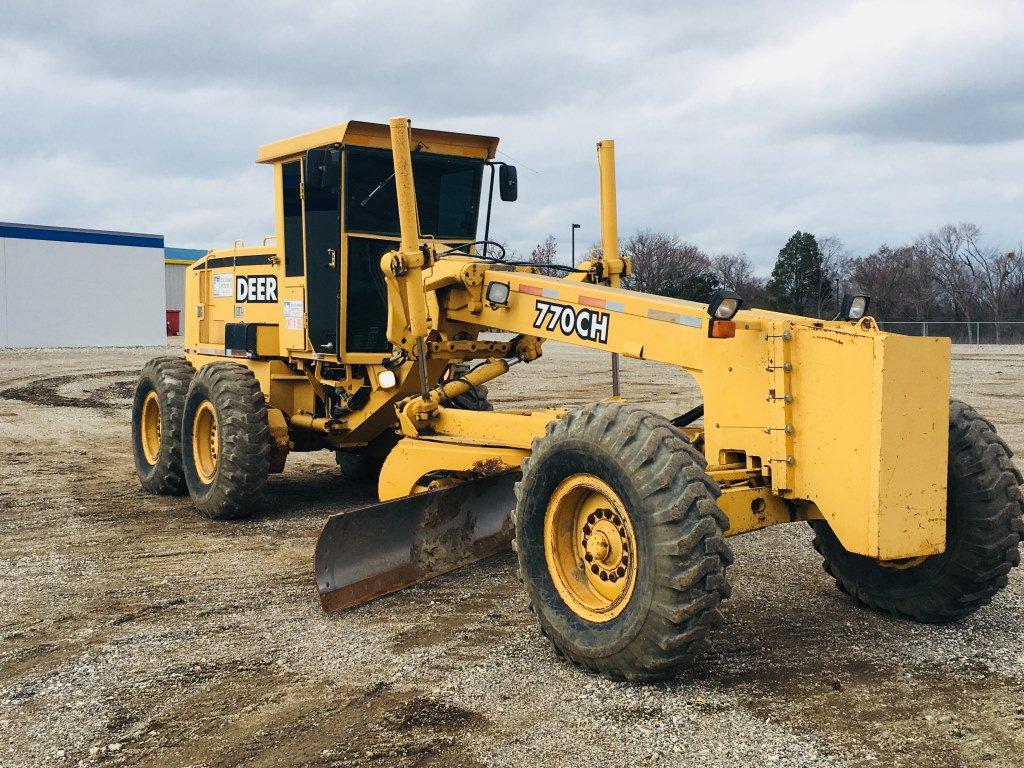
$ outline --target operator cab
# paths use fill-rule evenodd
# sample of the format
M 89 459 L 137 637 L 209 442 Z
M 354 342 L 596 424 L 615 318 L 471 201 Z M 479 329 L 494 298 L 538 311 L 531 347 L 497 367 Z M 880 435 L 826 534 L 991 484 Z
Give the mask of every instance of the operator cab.
M 261 147 L 257 162 L 275 164 L 278 233 L 285 263 L 285 280 L 305 286 L 308 339 L 313 352 L 353 363 L 379 362 L 392 352 L 386 335 L 387 293 L 379 259 L 400 244 L 399 221 L 389 129 L 387 125 L 351 122 Z M 490 173 L 490 188 L 493 192 L 495 166 L 499 166 L 499 193 L 502 199 L 516 199 L 515 168 L 492 161 L 499 140 L 492 137 L 413 129 L 411 142 L 420 234 L 450 246 L 476 242 L 485 167 Z M 491 217 L 489 193 L 487 223 Z

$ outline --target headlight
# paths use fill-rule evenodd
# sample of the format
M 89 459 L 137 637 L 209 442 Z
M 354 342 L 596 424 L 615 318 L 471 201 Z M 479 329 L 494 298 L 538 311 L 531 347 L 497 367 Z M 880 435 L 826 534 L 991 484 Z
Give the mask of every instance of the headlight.
M 389 389 L 395 387 L 397 382 L 395 372 L 388 370 L 383 370 L 378 375 L 378 384 L 383 389 Z
M 715 320 L 727 321 L 732 319 L 741 307 L 743 300 L 737 293 L 726 289 L 721 289 L 716 291 L 712 296 L 708 306 L 708 313 Z
M 488 284 L 486 291 L 486 298 L 489 304 L 500 305 L 504 306 L 508 304 L 510 289 L 510 283 L 494 282 Z
M 840 316 L 841 317 L 852 322 L 858 321 L 866 315 L 870 301 L 870 297 L 866 295 L 856 295 L 844 294 Z

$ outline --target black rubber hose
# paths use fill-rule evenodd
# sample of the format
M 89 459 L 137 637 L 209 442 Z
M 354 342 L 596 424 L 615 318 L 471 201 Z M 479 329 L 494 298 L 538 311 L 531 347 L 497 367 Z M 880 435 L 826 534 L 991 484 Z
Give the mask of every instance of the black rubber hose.
M 704 416 L 704 406 L 702 402 L 701 404 L 679 416 L 676 417 L 669 422 L 677 428 L 682 428 L 687 426 Z

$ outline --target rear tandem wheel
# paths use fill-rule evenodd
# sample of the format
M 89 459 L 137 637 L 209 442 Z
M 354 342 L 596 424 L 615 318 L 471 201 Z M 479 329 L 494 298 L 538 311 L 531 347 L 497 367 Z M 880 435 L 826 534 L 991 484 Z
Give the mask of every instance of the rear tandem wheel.
M 931 623 L 949 622 L 968 615 L 990 602 L 993 596 L 1007 585 L 1009 571 L 1020 563 L 1019 544 L 1024 533 L 1021 475 L 1011 461 L 1012 452 L 996 434 L 993 425 L 964 403 L 953 399 L 950 404 L 947 521 L 947 541 L 945 553 L 898 563 L 883 563 L 846 551 L 825 521 L 812 521 L 815 548 L 823 558 L 823 569 L 834 578 L 839 589 L 866 606 L 904 618 Z
M 202 514 L 215 519 L 244 518 L 258 508 L 269 472 L 270 436 L 265 398 L 252 372 L 244 366 L 233 363 L 214 363 L 202 367 L 193 380 L 186 397 L 182 423 L 183 460 L 186 482 L 193 502 Z
M 140 372 L 133 400 L 132 419 L 133 456 L 141 486 L 148 492 L 163 495 L 180 495 L 186 492 L 182 462 L 181 420 L 186 394 L 195 371 L 186 359 L 178 357 L 158 357 L 149 361 Z

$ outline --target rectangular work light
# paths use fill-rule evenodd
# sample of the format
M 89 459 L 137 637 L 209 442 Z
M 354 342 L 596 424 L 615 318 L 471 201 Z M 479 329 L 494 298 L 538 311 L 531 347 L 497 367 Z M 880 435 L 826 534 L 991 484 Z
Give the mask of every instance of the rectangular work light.
M 732 319 L 738 311 L 744 300 L 736 293 L 727 289 L 719 289 L 714 292 L 711 297 L 708 308 L 708 312 L 713 320 L 723 321 L 727 321 Z
M 511 284 L 493 281 L 488 284 L 486 291 L 486 299 L 489 304 L 494 305 L 504 306 L 508 304 Z
M 858 295 L 844 294 L 841 308 L 840 317 L 852 322 L 856 322 L 865 316 L 870 302 L 870 297 L 866 295 Z

